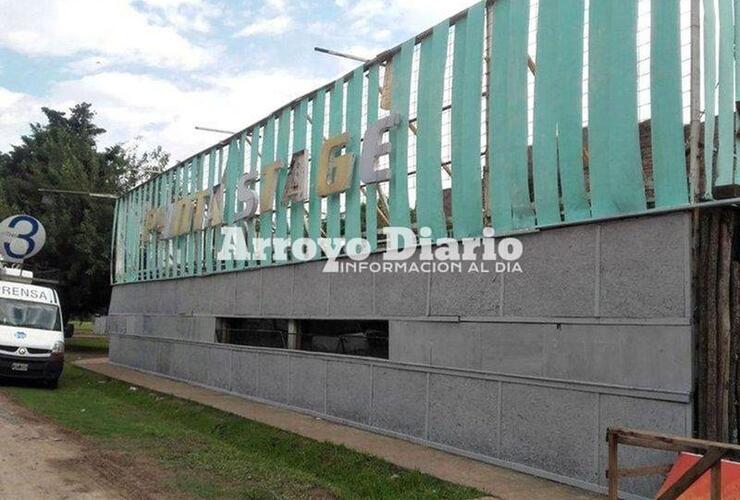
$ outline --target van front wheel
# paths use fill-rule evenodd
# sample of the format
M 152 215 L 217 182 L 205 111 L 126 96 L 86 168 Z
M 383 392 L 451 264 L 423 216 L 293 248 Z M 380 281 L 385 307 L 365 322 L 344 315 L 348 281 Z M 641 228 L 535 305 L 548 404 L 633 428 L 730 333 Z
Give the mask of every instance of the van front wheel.
M 50 379 L 45 382 L 46 388 L 52 390 L 56 390 L 59 384 L 59 380 L 60 379 L 56 378 L 54 379 Z

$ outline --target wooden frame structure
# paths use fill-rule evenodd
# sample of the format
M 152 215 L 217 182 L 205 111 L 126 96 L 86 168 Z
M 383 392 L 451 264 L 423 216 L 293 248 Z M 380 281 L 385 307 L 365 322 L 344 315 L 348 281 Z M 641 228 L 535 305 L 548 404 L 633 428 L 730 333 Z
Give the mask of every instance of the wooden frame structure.
M 721 500 L 721 460 L 728 455 L 735 453 L 740 453 L 740 446 L 731 444 L 645 432 L 637 430 L 621 428 L 609 428 L 607 432 L 607 440 L 609 444 L 609 462 L 607 474 L 609 488 L 607 497 L 611 500 L 618 500 L 619 480 L 626 477 L 640 477 L 668 473 L 673 464 L 666 464 L 620 469 L 618 458 L 619 444 L 624 445 L 665 451 L 701 453 L 703 457 L 683 474 L 673 485 L 659 496 L 658 500 L 675 500 L 708 471 L 711 471 L 711 500 Z

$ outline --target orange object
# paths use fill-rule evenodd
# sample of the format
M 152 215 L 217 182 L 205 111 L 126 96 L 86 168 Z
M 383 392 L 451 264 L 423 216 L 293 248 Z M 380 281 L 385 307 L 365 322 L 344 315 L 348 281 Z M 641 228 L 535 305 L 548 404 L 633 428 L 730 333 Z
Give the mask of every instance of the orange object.
M 722 460 L 721 467 L 721 496 L 722 500 L 740 500 L 740 463 L 727 460 Z M 689 453 L 681 453 L 674 464 L 666 480 L 659 491 L 657 496 L 659 496 L 671 486 L 687 471 L 701 459 L 701 455 Z M 678 498 L 681 500 L 710 500 L 710 484 L 711 470 L 703 475 Z

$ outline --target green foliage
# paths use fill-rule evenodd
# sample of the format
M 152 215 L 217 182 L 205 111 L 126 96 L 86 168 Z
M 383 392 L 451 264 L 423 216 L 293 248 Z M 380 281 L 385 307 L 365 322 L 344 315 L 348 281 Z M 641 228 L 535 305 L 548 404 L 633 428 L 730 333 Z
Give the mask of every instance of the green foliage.
M 15 400 L 90 439 L 98 450 L 112 450 L 157 464 L 167 473 L 157 475 L 164 484 L 151 484 L 152 490 L 166 489 L 175 498 L 269 498 L 302 499 L 306 498 L 387 499 L 479 499 L 483 494 L 472 489 L 454 485 L 418 472 L 406 470 L 378 459 L 326 442 L 318 442 L 207 407 L 142 389 L 132 390 L 129 385 L 93 374 L 68 363 L 58 391 L 23 387 L 5 389 Z
M 112 200 L 94 199 L 90 197 L 40 193 L 40 188 L 88 192 L 121 194 L 143 179 L 153 161 L 160 170 L 167 164 L 168 156 L 159 148 L 152 153 L 140 154 L 137 147 L 127 149 L 120 145 L 98 151 L 97 140 L 106 131 L 94 124 L 94 113 L 90 104 L 82 103 L 71 108 L 68 113 L 42 108 L 48 122 L 31 124 L 31 133 L 21 138 L 21 144 L 13 147 L 9 153 L 0 156 L 0 216 L 5 217 L 14 213 L 26 213 L 39 219 L 47 230 L 47 244 L 43 251 L 26 264 L 39 277 L 58 280 L 65 316 L 81 316 L 106 309 L 109 301 L 110 246 L 114 205 Z

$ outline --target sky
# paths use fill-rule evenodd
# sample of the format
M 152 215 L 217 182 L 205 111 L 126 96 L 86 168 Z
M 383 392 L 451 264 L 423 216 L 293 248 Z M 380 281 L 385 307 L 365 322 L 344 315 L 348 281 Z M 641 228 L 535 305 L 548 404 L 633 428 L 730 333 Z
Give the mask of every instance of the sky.
M 404 41 L 474 3 L 470 0 L 0 0 L 0 151 L 6 152 L 29 131 L 29 123 L 43 121 L 42 106 L 63 110 L 83 101 L 92 103 L 98 124 L 109 132 L 100 140 L 101 146 L 137 141 L 145 149 L 160 145 L 172 155 L 172 161 L 179 161 L 223 139 L 222 135 L 196 131 L 195 126 L 240 131 L 285 104 L 353 69 L 358 63 L 315 53 L 312 47 L 321 46 L 369 58 Z

